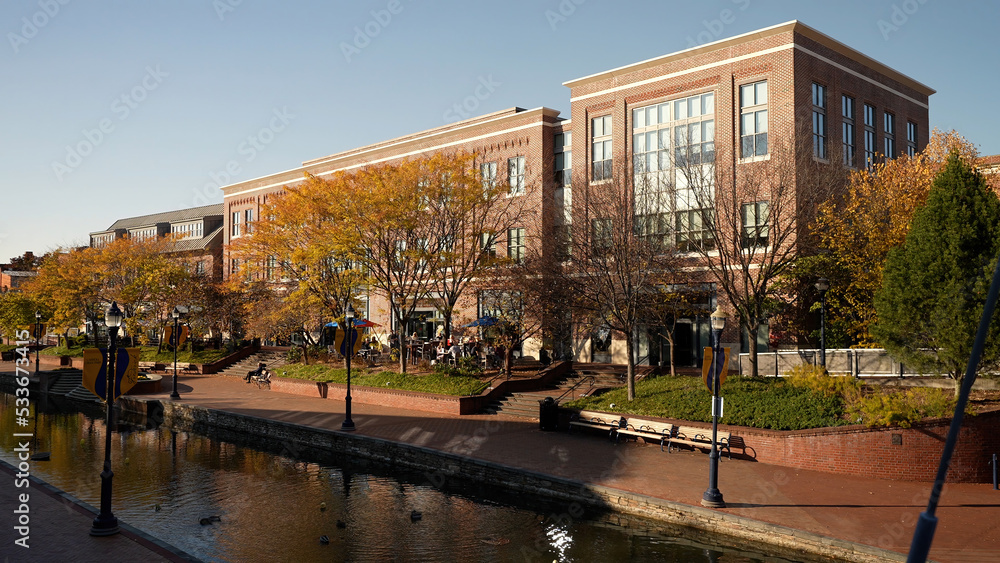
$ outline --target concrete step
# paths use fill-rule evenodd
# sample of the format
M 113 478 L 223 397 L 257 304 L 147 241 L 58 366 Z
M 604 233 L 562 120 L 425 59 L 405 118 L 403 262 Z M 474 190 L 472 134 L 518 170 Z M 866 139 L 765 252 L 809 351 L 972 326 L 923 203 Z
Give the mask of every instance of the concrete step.
M 86 402 L 101 402 L 101 399 L 82 385 L 79 385 L 64 396 L 70 399 Z

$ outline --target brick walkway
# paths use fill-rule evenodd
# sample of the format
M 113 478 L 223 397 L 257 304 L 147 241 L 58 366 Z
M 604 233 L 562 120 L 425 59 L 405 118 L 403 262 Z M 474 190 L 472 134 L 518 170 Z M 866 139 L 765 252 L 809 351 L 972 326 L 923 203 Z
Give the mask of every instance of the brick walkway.
M 359 434 L 414 444 L 475 458 L 613 488 L 698 507 L 708 479 L 708 456 L 699 451 L 661 452 L 657 445 L 615 444 L 592 433 L 541 432 L 535 422 L 503 416 L 453 416 L 354 403 L 353 416 Z M 728 506 L 720 512 L 793 528 L 834 539 L 865 544 L 903 553 L 907 552 L 917 517 L 926 505 L 931 484 L 875 480 L 787 468 L 737 459 L 722 459 L 719 470 L 719 486 Z M 951 484 L 946 486 L 937 513 L 939 520 L 930 558 L 944 562 L 1000 561 L 1000 491 L 994 491 L 991 484 Z M 183 403 L 264 417 L 324 429 L 339 429 L 344 416 L 344 402 L 260 390 L 235 378 L 208 376 L 181 376 L 179 388 Z M 169 401 L 169 391 L 145 397 Z M 89 530 L 90 519 L 84 517 L 82 526 Z

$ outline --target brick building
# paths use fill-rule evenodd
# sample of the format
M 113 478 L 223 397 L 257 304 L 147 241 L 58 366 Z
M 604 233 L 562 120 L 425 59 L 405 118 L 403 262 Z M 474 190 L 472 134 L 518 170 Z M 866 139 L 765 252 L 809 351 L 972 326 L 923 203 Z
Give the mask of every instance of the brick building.
M 170 236 L 175 237 L 169 249 L 170 255 L 190 263 L 195 274 L 206 275 L 215 280 L 222 280 L 223 218 L 223 204 L 211 205 L 116 220 L 107 230 L 89 233 L 90 247 L 99 248 L 116 239 L 127 236 L 136 239 Z
M 711 204 L 694 206 L 679 178 L 678 163 L 714 166 L 713 178 L 737 177 L 747 167 L 792 166 L 797 177 L 799 164 L 772 161 L 778 143 L 811 153 L 813 161 L 864 168 L 872 160 L 923 150 L 929 137 L 928 99 L 934 90 L 799 22 L 794 21 L 566 82 L 570 92 L 570 119 L 561 119 L 555 110 L 543 108 L 527 111 L 515 108 L 310 161 L 296 169 L 224 187 L 225 243 L 245 234 L 267 197 L 301 181 L 305 172 L 322 177 L 336 171 L 456 149 L 475 152 L 496 163 L 500 181 L 510 171 L 524 171 L 527 189 L 522 197 L 538 198 L 538 219 L 524 228 L 523 236 L 542 238 L 549 228 L 572 237 L 587 236 L 592 227 L 587 207 L 588 194 L 608 182 L 616 170 L 630 167 L 634 175 L 643 174 L 653 187 L 668 194 L 667 203 L 656 210 L 657 224 L 678 246 L 705 237 L 702 219 L 712 216 Z M 571 346 L 576 360 L 624 362 L 624 347 L 612 333 L 577 335 Z M 709 333 L 707 316 L 696 316 L 679 325 L 675 347 L 681 364 L 697 365 Z M 767 200 L 746 202 L 745 220 L 755 233 L 767 233 Z M 662 347 L 651 343 L 656 330 L 641 336 L 639 363 L 655 363 L 666 355 Z M 384 325 L 389 323 L 379 296 L 371 295 L 367 315 Z M 725 339 L 738 348 L 738 330 L 727 331 Z M 561 254 L 555 244 L 547 250 L 555 261 Z M 464 305 L 473 311 L 477 306 L 472 295 Z M 525 346 L 525 354 L 533 355 L 538 343 Z M 765 326 L 756 340 L 767 344 Z M 700 267 L 692 255 L 692 270 Z M 727 189 L 722 181 L 714 189 Z

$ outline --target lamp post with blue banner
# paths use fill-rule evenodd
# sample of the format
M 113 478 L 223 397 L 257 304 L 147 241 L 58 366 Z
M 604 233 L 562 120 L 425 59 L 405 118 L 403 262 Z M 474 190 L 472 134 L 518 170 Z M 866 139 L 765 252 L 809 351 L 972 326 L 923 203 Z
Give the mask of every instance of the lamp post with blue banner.
M 345 356 L 346 361 L 347 381 L 347 386 L 345 402 L 346 416 L 342 424 L 341 430 L 350 431 L 355 430 L 355 425 L 351 417 L 351 357 L 354 351 L 354 345 L 356 338 L 354 335 L 354 325 L 355 311 L 349 302 L 345 314 L 345 337 L 342 344 L 342 350 Z
M 111 467 L 111 449 L 112 411 L 114 399 L 115 367 L 117 352 L 117 334 L 125 316 L 114 301 L 105 316 L 105 321 L 109 334 L 108 362 L 106 376 L 105 398 L 107 406 L 105 436 L 105 457 L 103 469 L 101 475 L 101 502 L 99 515 L 94 519 L 89 535 L 96 536 L 107 536 L 119 533 L 118 519 L 113 515 L 111 508 L 113 473 Z
M 726 506 L 722 493 L 718 490 L 718 468 L 720 453 L 717 446 L 717 429 L 721 408 L 719 390 L 726 363 L 725 353 L 721 345 L 721 337 L 728 315 L 718 307 L 710 316 L 714 342 L 713 355 L 708 374 L 708 382 L 713 393 L 712 402 L 712 442 L 710 456 L 709 481 L 709 488 L 704 492 L 701 505 L 713 508 L 722 508 Z
M 41 314 L 38 310 L 35 313 L 36 324 L 35 322 L 35 348 L 36 352 L 35 363 L 35 375 L 37 376 L 39 373 L 39 361 L 40 339 L 40 324 Z

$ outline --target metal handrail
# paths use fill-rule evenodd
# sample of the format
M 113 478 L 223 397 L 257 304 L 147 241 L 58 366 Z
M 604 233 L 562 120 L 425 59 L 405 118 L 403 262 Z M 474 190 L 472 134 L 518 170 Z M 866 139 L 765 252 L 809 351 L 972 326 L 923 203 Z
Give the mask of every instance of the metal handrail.
M 564 391 L 559 397 L 555 399 L 555 403 L 557 404 L 569 393 L 588 380 L 590 380 L 592 389 L 596 384 L 596 378 L 592 375 L 587 375 L 581 379 L 576 383 L 572 386 Z

